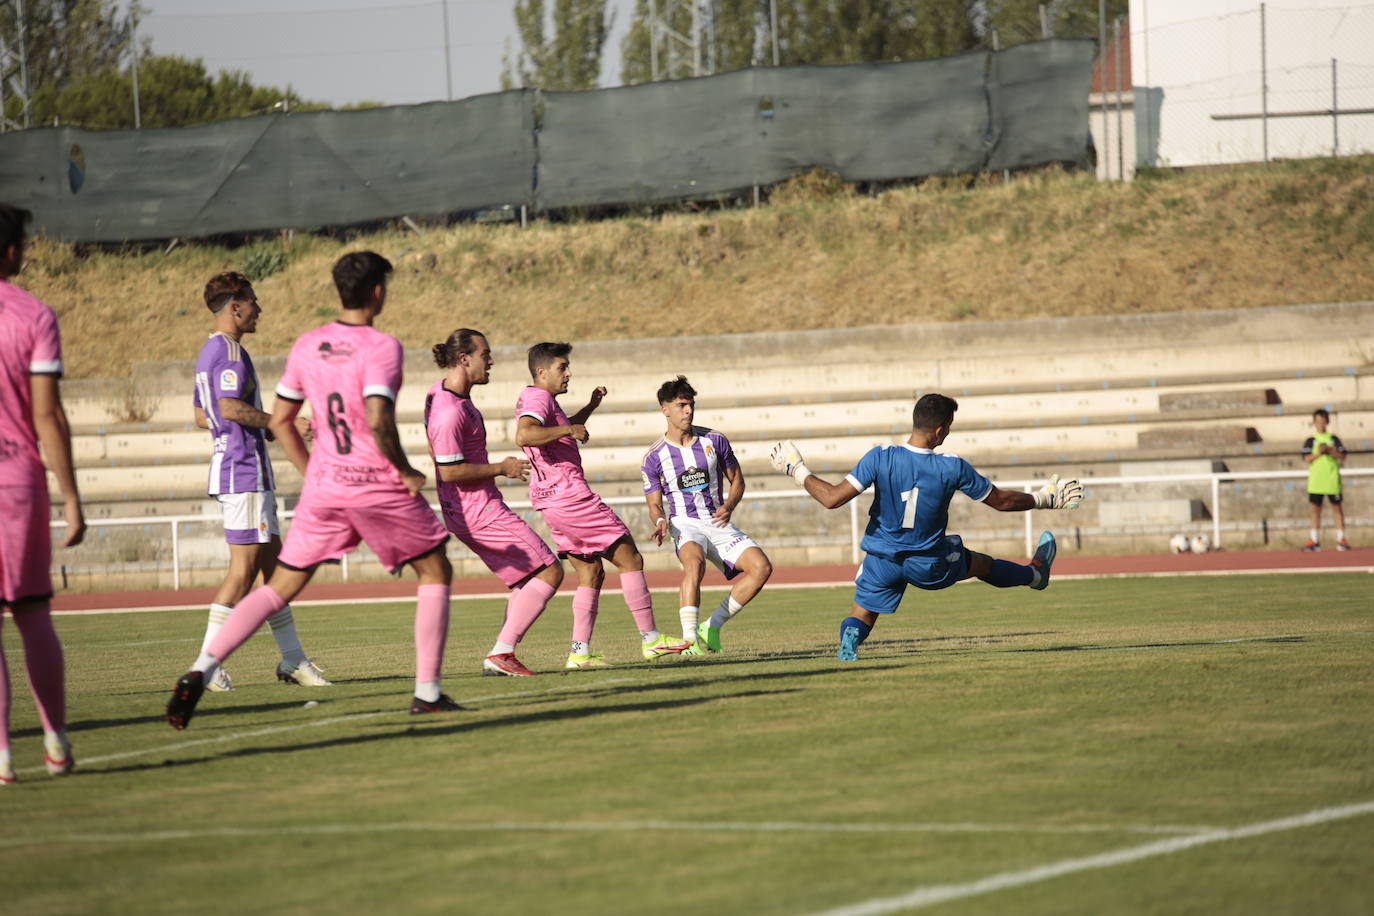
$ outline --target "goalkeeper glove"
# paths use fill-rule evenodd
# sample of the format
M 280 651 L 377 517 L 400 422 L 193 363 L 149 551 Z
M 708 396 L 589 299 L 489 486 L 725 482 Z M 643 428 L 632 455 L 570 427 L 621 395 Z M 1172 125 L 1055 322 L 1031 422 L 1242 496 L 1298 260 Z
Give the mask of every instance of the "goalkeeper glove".
M 812 474 L 805 465 L 797 446 L 790 440 L 775 443 L 770 453 L 770 458 L 772 465 L 777 471 L 790 475 L 800 484 L 804 484 L 805 479 Z
M 1053 475 L 1044 486 L 1033 493 L 1036 509 L 1069 509 L 1076 508 L 1082 500 L 1083 492 L 1081 483 L 1075 479 L 1061 481 L 1058 475 Z

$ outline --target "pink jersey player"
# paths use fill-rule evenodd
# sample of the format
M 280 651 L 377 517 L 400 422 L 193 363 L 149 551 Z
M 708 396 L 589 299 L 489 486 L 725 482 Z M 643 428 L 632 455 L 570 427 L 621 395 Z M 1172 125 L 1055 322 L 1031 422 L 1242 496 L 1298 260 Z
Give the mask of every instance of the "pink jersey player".
M 484 419 L 469 395 L 473 387 L 487 384 L 493 363 L 490 346 L 482 332 L 464 328 L 453 332 L 446 341 L 433 347 L 436 364 L 449 372 L 427 392 L 424 417 L 446 527 L 469 548 L 511 589 L 502 629 L 483 665 L 483 674 L 522 676 L 535 674 L 515 658 L 514 649 L 557 591 L 564 574 L 558 560 L 533 530 L 504 503 L 494 478 L 528 479 L 529 462 L 512 456 L 498 463 L 489 463 Z
M 74 763 L 65 729 L 64 651 L 51 622 L 51 549 L 48 484 L 38 446 L 40 441 L 64 498 L 65 546 L 74 546 L 83 540 L 85 524 L 73 471 L 69 427 L 58 389 L 63 367 L 58 323 L 52 309 L 10 281 L 22 267 L 26 224 L 32 216 L 28 211 L 0 202 L 0 616 L 7 608 L 14 618 L 25 648 L 26 669 L 44 731 L 45 767 L 51 775 L 70 773 Z M 0 785 L 16 782 L 9 741 L 10 678 L 0 642 Z
M 393 573 L 409 565 L 420 577 L 416 618 L 416 692 L 410 710 L 414 714 L 454 710 L 462 708 L 440 691 L 440 673 L 447 630 L 452 569 L 443 549 L 448 536 L 419 493 L 426 478 L 411 466 L 397 435 L 394 404 L 402 381 L 402 348 L 397 340 L 371 327 L 385 303 L 390 262 L 373 252 L 354 252 L 339 259 L 332 272 L 342 305 L 340 320 L 302 335 L 292 348 L 280 381 L 269 428 L 306 482 L 271 581 L 240 601 L 191 670 L 178 681 L 167 707 L 167 722 L 179 730 L 187 725 L 207 682 L 235 649 L 306 586 L 319 564 L 339 559 L 363 540 Z M 312 404 L 314 453 L 309 452 L 294 422 L 304 401 Z
M 579 586 L 574 595 L 574 636 L 568 667 L 605 666 L 601 657 L 590 653 L 590 640 L 604 577 L 603 558 L 609 558 L 620 570 L 623 593 L 641 634 L 643 658 L 650 660 L 686 649 L 690 643 L 659 633 L 655 623 L 651 598 L 643 572 L 643 559 L 627 526 L 587 485 L 578 444 L 589 439 L 585 423 L 605 398 L 606 388 L 596 387 L 587 405 L 569 418 L 557 403 L 557 396 L 568 391 L 571 344 L 544 342 L 529 348 L 528 362 L 533 384 L 522 391 L 517 403 L 517 442 L 530 460 L 530 501 L 541 511 L 561 556 L 568 558 L 578 575 Z

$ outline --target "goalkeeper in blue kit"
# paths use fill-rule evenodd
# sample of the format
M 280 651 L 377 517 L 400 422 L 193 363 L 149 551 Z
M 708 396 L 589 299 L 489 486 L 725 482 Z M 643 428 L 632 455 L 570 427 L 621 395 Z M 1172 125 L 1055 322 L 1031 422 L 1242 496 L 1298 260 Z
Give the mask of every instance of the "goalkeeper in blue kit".
M 795 478 L 817 502 L 830 509 L 842 506 L 871 486 L 876 490 L 862 544 L 865 556 L 859 571 L 851 614 L 841 623 L 838 659 L 851 661 L 881 615 L 895 612 L 909 584 L 928 590 L 942 589 L 973 576 L 999 588 L 1022 586 L 1043 590 L 1048 584 L 1057 544 L 1052 533 L 1045 531 L 1028 566 L 997 559 L 967 549 L 959 536 L 946 534 L 949 503 L 956 490 L 999 511 L 1075 508 L 1082 500 L 1082 486 L 1077 480 L 1060 481 L 1057 476 L 1033 493 L 1000 490 L 960 457 L 934 453 L 949 434 L 958 404 L 954 399 L 935 393 L 920 397 L 913 411 L 913 430 L 906 444 L 871 448 L 840 484 L 829 483 L 809 472 L 794 442 L 778 442 L 771 451 L 772 467 Z

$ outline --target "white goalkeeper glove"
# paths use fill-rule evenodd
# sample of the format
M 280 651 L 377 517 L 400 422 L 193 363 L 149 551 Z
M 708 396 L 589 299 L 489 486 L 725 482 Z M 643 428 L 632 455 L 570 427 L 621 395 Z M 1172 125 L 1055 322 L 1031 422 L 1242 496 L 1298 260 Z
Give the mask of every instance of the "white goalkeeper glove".
M 1059 475 L 1053 475 L 1043 487 L 1033 493 L 1036 509 L 1072 509 L 1078 506 L 1083 496 L 1083 487 L 1077 479 L 1060 480 Z
M 790 475 L 800 484 L 804 484 L 805 479 L 812 473 L 805 465 L 802 457 L 796 445 L 790 439 L 775 444 L 771 450 L 770 455 L 771 464 L 777 471 Z

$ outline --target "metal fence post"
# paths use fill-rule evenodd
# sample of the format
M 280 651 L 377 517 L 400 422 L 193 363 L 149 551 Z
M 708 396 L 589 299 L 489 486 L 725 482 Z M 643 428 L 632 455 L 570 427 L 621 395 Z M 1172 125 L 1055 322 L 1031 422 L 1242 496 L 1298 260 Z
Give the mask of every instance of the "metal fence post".
M 179 534 L 179 522 L 175 520 L 171 521 L 172 548 L 173 590 L 180 590 Z
M 1268 132 L 1268 97 L 1267 74 L 1267 45 L 1266 22 L 1266 4 L 1260 3 L 1260 41 L 1262 105 L 1261 121 L 1262 125 L 1262 136 L 1263 162 L 1267 165 L 1269 161 Z
M 1118 179 L 1124 181 L 1125 176 L 1124 167 L 1124 137 L 1123 114 L 1122 57 L 1121 39 L 1122 35 L 1122 18 L 1118 17 L 1115 22 L 1114 61 L 1114 78 L 1116 93 L 1117 153 Z
M 1220 503 L 1219 476 L 1212 476 L 1211 481 L 1212 510 L 1213 524 L 1213 549 L 1221 549 L 1221 521 L 1220 517 L 1221 509 Z
M 859 523 L 857 498 L 850 501 L 849 506 L 851 537 L 851 562 L 857 564 L 860 560 L 860 544 Z
M 1338 121 L 1339 117 L 1338 96 L 1337 58 L 1331 58 L 1331 76 L 1332 98 L 1333 140 L 1332 157 L 1339 156 L 1339 132 Z
M 1034 549 L 1033 542 L 1033 510 L 1025 512 L 1024 530 L 1026 557 L 1033 556 Z M 1031 487 L 1025 487 L 1024 492 L 1030 494 L 1034 492 Z
M 349 578 L 349 554 L 345 554 L 341 559 L 341 575 L 342 581 L 347 582 Z

